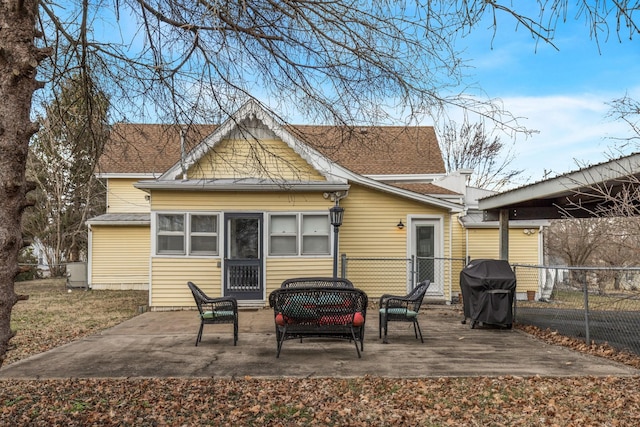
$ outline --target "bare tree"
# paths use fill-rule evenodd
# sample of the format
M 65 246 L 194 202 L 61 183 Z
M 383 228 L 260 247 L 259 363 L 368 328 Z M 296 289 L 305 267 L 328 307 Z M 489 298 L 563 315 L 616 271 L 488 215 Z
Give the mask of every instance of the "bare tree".
M 614 100 L 609 103 L 610 110 L 608 116 L 614 120 L 622 120 L 628 124 L 633 134 L 627 138 L 614 138 L 620 140 L 625 144 L 632 143 L 638 144 L 640 141 L 640 103 L 627 95 Z
M 595 265 L 594 255 L 600 246 L 605 245 L 610 238 L 611 234 L 612 223 L 609 218 L 589 218 L 583 219 L 573 218 L 553 221 L 549 228 L 545 237 L 545 250 L 548 256 L 554 259 L 561 260 L 569 266 L 580 266 Z
M 35 187 L 25 176 L 29 140 L 38 128 L 30 119 L 33 93 L 46 85 L 35 78 L 49 82 L 47 94 L 55 92 L 55 85 L 68 73 L 91 76 L 112 100 L 114 119 L 150 118 L 172 123 L 190 123 L 224 116 L 253 95 L 288 115 L 292 113 L 288 106 L 294 105 L 310 120 L 347 126 L 369 123 L 383 124 L 393 118 L 390 111 L 400 112 L 407 122 L 448 104 L 462 107 L 514 127 L 513 122 L 500 117 L 501 110 L 494 102 L 457 94 L 455 90 L 464 80 L 463 58 L 453 49 L 453 40 L 460 32 L 471 31 L 488 15 L 495 25 L 510 19 L 542 42 L 553 43 L 553 27 L 566 16 L 569 6 L 565 0 L 539 1 L 533 17 L 528 15 L 532 8 L 527 4 L 492 1 L 428 2 L 421 6 L 414 2 L 286 1 L 189 1 L 137 0 L 68 2 L 63 5 L 44 0 L 0 0 L 0 135 L 0 362 L 4 357 L 12 332 L 9 326 L 12 307 L 19 300 L 12 285 L 18 270 L 17 256 L 24 243 L 22 236 L 22 213 L 28 205 L 27 193 Z M 589 23 L 592 38 L 609 35 L 608 23 L 620 34 L 637 35 L 638 27 L 632 16 L 633 4 L 601 0 L 581 3 L 576 15 Z
M 474 173 L 471 179 L 471 186 L 497 191 L 512 183 L 512 180 L 521 174 L 522 170 L 508 169 L 515 157 L 510 147 L 506 146 L 497 135 L 488 135 L 483 121 L 470 123 L 466 113 L 463 122 L 459 124 L 452 119 L 442 125 L 438 131 L 438 140 L 444 159 L 447 172 L 453 172 L 460 169 L 472 169 Z
M 64 79 L 52 102 L 44 106 L 45 116 L 37 118 L 40 128 L 31 143 L 27 169 L 28 177 L 37 183 L 34 208 L 28 210 L 23 221 L 23 234 L 40 243 L 52 275 L 59 276 L 65 272 L 64 262 L 80 261 L 81 254 L 86 254 L 88 244 L 85 220 L 104 212 L 105 190 L 95 175 L 97 163 L 108 136 L 107 112 L 109 104 L 104 94 L 97 90 L 92 82 L 73 75 Z
M 635 218 L 609 218 L 612 223 L 611 233 L 605 244 L 598 246 L 594 255 L 597 265 L 601 265 L 607 267 L 622 267 L 637 266 L 638 262 L 638 256 L 640 252 L 640 222 Z M 620 290 L 622 286 L 622 280 L 626 272 L 622 270 L 613 269 L 611 270 L 605 270 L 600 273 L 601 277 L 599 281 L 601 290 L 604 290 L 608 284 L 612 282 L 613 290 Z
M 640 223 L 636 218 L 612 217 L 595 218 L 570 218 L 553 221 L 545 235 L 545 250 L 549 258 L 556 262 L 575 267 L 616 267 L 635 266 L 640 252 Z M 591 273 L 597 277 L 600 288 L 604 290 L 610 282 L 615 290 L 620 289 L 623 271 L 611 269 Z M 584 283 L 585 277 L 585 271 L 573 270 L 570 277 L 578 283 Z

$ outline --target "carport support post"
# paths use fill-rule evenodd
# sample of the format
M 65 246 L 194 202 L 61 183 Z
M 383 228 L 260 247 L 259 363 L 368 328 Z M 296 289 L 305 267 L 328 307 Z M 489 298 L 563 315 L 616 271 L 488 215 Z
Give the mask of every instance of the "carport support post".
M 501 260 L 508 260 L 509 250 L 509 213 L 508 209 L 501 209 L 499 215 L 499 255 Z

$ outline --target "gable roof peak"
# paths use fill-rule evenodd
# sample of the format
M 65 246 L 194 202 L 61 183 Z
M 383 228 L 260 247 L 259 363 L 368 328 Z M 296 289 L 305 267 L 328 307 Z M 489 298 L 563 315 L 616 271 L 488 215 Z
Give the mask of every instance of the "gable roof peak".
M 198 144 L 183 158 L 178 161 L 161 176 L 159 180 L 174 180 L 178 178 L 199 160 L 224 139 L 234 139 L 252 141 L 258 141 L 262 139 L 271 138 L 279 139 L 293 150 L 329 181 L 346 182 L 343 167 L 335 163 L 305 142 L 300 140 L 284 127 L 260 104 L 254 100 L 250 100 Z

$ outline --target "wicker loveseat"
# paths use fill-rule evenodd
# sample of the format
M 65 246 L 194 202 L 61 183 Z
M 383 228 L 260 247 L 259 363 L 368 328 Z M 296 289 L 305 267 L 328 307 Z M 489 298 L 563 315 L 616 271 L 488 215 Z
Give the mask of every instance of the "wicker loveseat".
M 304 279 L 298 279 L 295 284 L 290 281 L 285 281 L 285 286 L 272 292 L 269 297 L 269 302 L 274 311 L 274 316 L 277 344 L 277 350 L 276 357 L 279 357 L 283 342 L 292 339 L 300 339 L 312 337 L 336 338 L 354 341 L 358 357 L 361 357 L 363 346 L 366 312 L 368 301 L 367 295 L 361 290 L 346 286 L 304 286 Z M 313 277 L 310 282 L 319 279 Z

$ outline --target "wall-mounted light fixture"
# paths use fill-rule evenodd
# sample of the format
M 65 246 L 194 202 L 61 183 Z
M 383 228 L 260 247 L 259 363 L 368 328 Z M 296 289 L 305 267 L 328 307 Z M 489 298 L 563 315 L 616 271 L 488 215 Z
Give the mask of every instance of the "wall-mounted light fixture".
M 403 220 L 400 220 L 397 225 L 397 228 L 401 230 L 403 229 L 405 225 L 404 224 L 402 221 Z
M 533 229 L 529 229 L 525 228 L 524 230 L 523 228 L 523 233 L 526 235 L 531 235 L 535 233 L 535 230 Z

